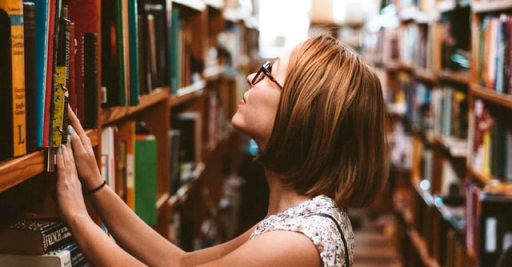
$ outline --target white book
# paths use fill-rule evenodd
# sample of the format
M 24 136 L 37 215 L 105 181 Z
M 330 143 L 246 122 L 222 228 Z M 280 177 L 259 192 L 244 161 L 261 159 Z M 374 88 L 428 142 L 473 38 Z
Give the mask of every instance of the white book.
M 66 250 L 55 250 L 47 253 L 43 255 L 29 255 L 7 254 L 0 254 L 0 266 L 19 267 L 33 266 L 44 267 L 72 267 L 70 251 Z

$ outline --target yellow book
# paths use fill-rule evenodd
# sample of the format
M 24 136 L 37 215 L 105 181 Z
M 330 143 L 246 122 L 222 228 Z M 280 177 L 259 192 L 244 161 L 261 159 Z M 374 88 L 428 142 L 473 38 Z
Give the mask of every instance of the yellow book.
M 24 38 L 23 15 L 23 4 L 22 0 L 0 0 L 0 9 L 4 10 L 9 16 L 11 24 L 11 47 L 12 69 L 12 105 L 13 109 L 12 113 L 13 131 L 13 156 L 16 157 L 26 154 L 26 138 L 25 105 L 25 79 L 24 68 Z

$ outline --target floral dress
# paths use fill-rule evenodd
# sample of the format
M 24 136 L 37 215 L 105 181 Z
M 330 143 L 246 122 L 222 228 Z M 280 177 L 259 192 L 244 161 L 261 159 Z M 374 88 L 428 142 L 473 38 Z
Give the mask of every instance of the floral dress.
M 343 242 L 338 229 L 334 221 L 329 216 L 335 219 L 340 227 L 346 241 L 349 252 L 348 258 L 352 267 L 354 236 L 352 229 L 347 213 L 338 209 L 334 200 L 326 196 L 320 195 L 304 202 L 298 205 L 266 218 L 259 223 L 251 235 L 250 239 L 271 231 L 292 231 L 301 233 L 308 237 L 313 243 L 319 252 L 324 267 L 334 267 L 349 266 L 345 264 L 345 251 Z

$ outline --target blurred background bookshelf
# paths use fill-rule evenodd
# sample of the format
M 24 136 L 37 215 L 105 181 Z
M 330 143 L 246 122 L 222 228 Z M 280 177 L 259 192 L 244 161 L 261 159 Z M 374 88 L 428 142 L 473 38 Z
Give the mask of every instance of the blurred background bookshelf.
M 404 230 L 395 237 L 403 244 L 401 251 L 404 266 L 495 266 L 500 258 L 506 254 L 511 245 L 507 240 L 511 232 L 510 224 L 511 214 L 499 210 L 510 205 L 510 169 L 512 165 L 511 146 L 512 136 L 510 120 L 506 114 L 510 114 L 509 65 L 510 56 L 508 50 L 510 31 L 508 27 L 511 1 L 383 1 L 382 8 L 376 17 L 367 21 L 362 57 L 380 73 L 389 109 L 391 130 L 392 160 L 390 179 L 393 183 L 393 199 L 397 217 Z

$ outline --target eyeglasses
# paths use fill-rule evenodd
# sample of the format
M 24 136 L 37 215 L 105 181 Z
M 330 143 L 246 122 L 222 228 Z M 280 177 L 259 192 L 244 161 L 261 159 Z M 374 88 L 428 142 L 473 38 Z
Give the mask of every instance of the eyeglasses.
M 251 86 L 252 84 L 253 86 L 259 82 L 264 79 L 265 75 L 281 89 L 283 89 L 283 86 L 273 77 L 271 73 L 272 67 L 272 63 L 269 61 L 267 61 L 261 66 L 259 70 L 254 77 L 251 82 Z

